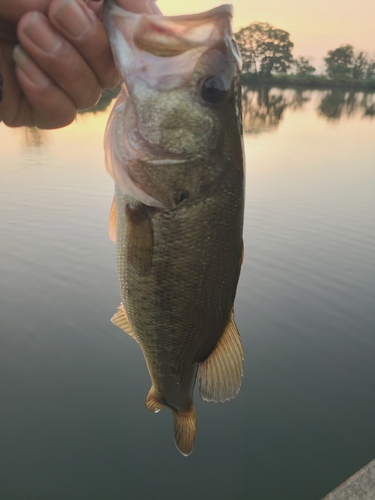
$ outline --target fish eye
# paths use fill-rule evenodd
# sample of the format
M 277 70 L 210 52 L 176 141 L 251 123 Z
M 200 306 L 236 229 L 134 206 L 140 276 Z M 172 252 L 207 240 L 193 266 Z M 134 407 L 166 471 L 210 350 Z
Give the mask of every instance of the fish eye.
M 201 81 L 200 88 L 200 94 L 203 99 L 210 104 L 218 104 L 222 102 L 228 95 L 229 91 L 226 87 L 225 82 L 220 77 L 214 76 L 210 76 Z

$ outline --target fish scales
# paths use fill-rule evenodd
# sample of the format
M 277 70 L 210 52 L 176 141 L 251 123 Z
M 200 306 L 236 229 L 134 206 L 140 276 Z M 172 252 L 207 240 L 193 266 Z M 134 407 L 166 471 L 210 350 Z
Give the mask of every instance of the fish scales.
M 134 267 L 128 264 L 127 252 L 126 221 L 120 219 L 117 227 L 118 271 L 123 302 L 133 329 L 145 353 L 154 353 L 156 363 L 160 363 L 159 367 L 151 363 L 152 356 L 148 355 L 148 362 L 154 366 L 152 373 L 161 386 L 165 383 L 162 374 L 167 378 L 170 372 L 183 389 L 188 366 L 191 365 L 189 376 L 196 368 L 193 364 L 203 360 L 210 354 L 227 323 L 233 304 L 237 282 L 237 271 L 241 252 L 242 210 L 241 204 L 242 194 L 236 185 L 242 186 L 240 182 L 233 183 L 231 173 L 220 184 L 216 198 L 207 197 L 192 205 L 183 207 L 170 219 L 160 216 L 152 218 L 154 238 L 154 249 L 151 273 L 143 276 Z M 158 390 L 169 404 L 179 411 L 187 411 L 186 402 L 179 402 L 183 390 L 173 397 L 165 390 Z M 126 196 L 116 195 L 119 213 L 125 213 Z M 231 191 L 232 196 L 224 196 L 225 202 L 221 202 L 221 192 Z
M 115 198 L 110 220 L 110 233 L 115 234 L 117 251 L 117 265 L 122 303 L 112 321 L 136 339 L 142 350 L 153 383 L 145 404 L 149 410 L 157 411 L 164 407 L 171 409 L 174 416 L 176 446 L 187 456 L 193 449 L 196 425 L 193 395 L 195 381 L 198 374 L 201 394 L 205 400 L 223 401 L 235 396 L 241 383 L 243 354 L 238 332 L 234 322 L 233 307 L 243 252 L 242 235 L 244 199 L 244 177 L 239 96 L 239 59 L 230 37 L 230 7 L 224 6 L 200 15 L 169 18 L 125 14 L 107 4 L 105 20 L 118 66 L 127 84 L 128 90 L 123 92 L 114 108 L 106 131 L 107 167 L 115 181 Z M 129 51 L 129 46 L 140 57 L 147 57 L 155 67 L 155 57 L 166 59 L 171 45 L 171 74 L 166 83 L 164 73 L 151 83 L 156 69 L 152 67 L 151 79 L 134 78 L 134 61 L 127 67 L 122 62 L 122 51 Z M 156 22 L 168 32 L 169 27 L 210 27 L 212 42 L 204 40 L 199 49 L 191 49 L 187 35 L 177 45 L 166 36 L 161 42 L 151 28 Z M 196 61 L 188 75 L 176 67 L 176 52 L 184 47 L 190 61 L 194 55 Z M 209 82 L 203 90 L 214 103 L 202 102 L 197 94 L 202 76 L 212 79 L 213 69 L 220 74 L 215 83 Z M 137 50 L 134 45 L 139 24 L 145 32 Z M 125 45 L 118 42 L 119 31 L 124 33 Z M 219 94 L 212 86 L 219 85 Z M 150 32 L 143 29 L 151 24 Z

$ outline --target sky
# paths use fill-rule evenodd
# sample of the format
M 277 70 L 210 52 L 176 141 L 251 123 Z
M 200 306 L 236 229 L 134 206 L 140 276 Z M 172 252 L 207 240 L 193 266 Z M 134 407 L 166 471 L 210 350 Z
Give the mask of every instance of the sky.
M 356 50 L 363 50 L 375 58 L 375 0 L 313 0 L 309 2 L 302 0 L 261 0 L 257 1 L 245 0 L 228 0 L 234 7 L 234 15 L 233 26 L 235 31 L 250 24 L 255 21 L 268 22 L 275 27 L 288 31 L 291 39 L 295 46 L 293 52 L 295 57 L 303 56 L 312 58 L 317 68 L 322 67 L 322 60 L 326 55 L 328 51 L 344 44 L 352 44 Z M 190 0 L 186 2 L 171 0 L 158 0 L 158 4 L 164 15 L 183 14 L 201 12 L 226 2 L 215 0 Z

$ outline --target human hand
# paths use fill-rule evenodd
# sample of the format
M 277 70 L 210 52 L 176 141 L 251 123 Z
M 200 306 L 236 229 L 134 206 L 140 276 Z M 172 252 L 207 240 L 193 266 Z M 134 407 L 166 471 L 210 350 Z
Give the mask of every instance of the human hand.
M 41 128 L 57 128 L 67 125 L 73 121 L 78 109 L 83 109 L 93 106 L 100 97 L 103 88 L 113 88 L 119 81 L 119 75 L 115 67 L 105 29 L 98 16 L 103 2 L 99 0 L 10 0 L 0 0 L 0 70 L 3 80 L 3 98 L 0 104 L 0 118 L 7 126 L 37 126 Z M 141 0 L 117 0 L 121 7 L 136 12 L 159 13 L 153 1 Z

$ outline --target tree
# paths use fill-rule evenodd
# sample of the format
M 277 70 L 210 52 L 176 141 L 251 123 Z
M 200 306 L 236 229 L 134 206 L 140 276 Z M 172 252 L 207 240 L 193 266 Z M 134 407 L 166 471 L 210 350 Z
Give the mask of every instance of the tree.
M 338 48 L 328 52 L 328 56 L 324 59 L 326 64 L 328 76 L 331 78 L 335 78 L 350 77 L 352 72 L 354 57 L 354 50 L 352 45 L 343 45 Z
M 243 65 L 244 72 L 259 74 L 270 76 L 272 72 L 285 73 L 290 67 L 293 61 L 293 57 L 291 51 L 294 45 L 290 40 L 290 34 L 283 30 L 273 28 L 269 23 L 264 23 L 256 22 L 240 30 L 235 36 L 242 55 L 244 66 Z
M 366 78 L 369 79 L 374 79 L 375 77 L 375 60 L 369 60 L 368 63 L 366 70 Z
M 360 79 L 366 77 L 367 70 L 369 63 L 367 57 L 363 51 L 359 53 L 359 54 L 355 56 L 353 60 L 352 75 L 351 75 L 353 79 Z
M 306 75 L 313 74 L 316 70 L 316 68 L 310 64 L 310 60 L 308 58 L 302 57 L 297 58 L 299 59 L 294 60 L 293 64 L 296 68 L 296 71 L 297 75 Z
M 371 78 L 374 71 L 374 61 L 369 59 L 365 52 L 355 53 L 352 45 L 342 45 L 336 49 L 328 52 L 328 56 L 325 59 L 328 76 L 331 78 L 351 78 L 355 80 L 360 80 L 366 78 Z

